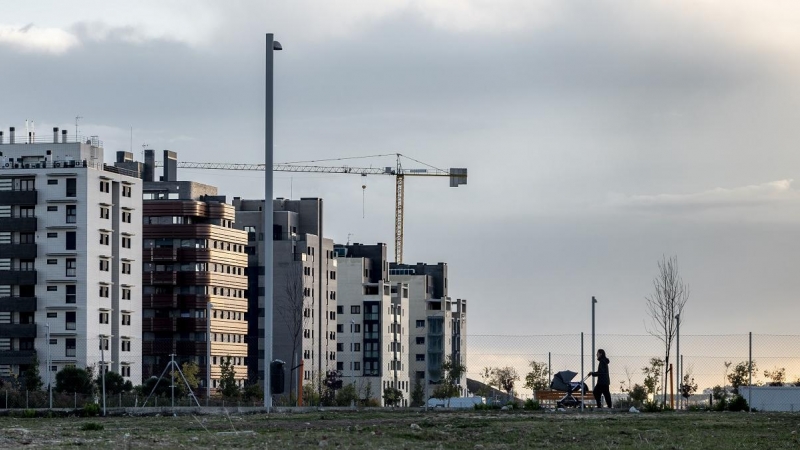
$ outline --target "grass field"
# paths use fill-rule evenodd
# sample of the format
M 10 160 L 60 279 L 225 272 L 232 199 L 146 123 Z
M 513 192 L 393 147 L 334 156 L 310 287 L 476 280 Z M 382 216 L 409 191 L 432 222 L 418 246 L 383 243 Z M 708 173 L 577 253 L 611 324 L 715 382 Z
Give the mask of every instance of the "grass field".
M 247 448 L 276 449 L 332 448 L 341 449 L 477 449 L 559 448 L 590 449 L 626 448 L 679 449 L 707 448 L 716 449 L 757 448 L 765 449 L 800 448 L 797 431 L 800 426 L 800 415 L 788 414 L 711 412 L 634 414 L 622 412 L 532 412 L 375 410 L 371 411 L 322 411 L 311 413 L 291 413 L 243 415 L 81 418 L 36 418 L 0 417 L 0 449 L 86 447 L 97 449 Z

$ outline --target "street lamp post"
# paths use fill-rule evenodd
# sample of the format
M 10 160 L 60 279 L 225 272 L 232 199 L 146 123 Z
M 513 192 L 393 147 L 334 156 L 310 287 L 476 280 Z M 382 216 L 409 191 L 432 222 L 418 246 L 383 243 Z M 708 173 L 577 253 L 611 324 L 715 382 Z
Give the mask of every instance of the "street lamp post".
M 207 393 L 206 396 L 206 406 L 209 406 L 209 402 L 211 391 L 211 314 L 214 306 L 210 301 L 207 305 L 207 356 L 207 363 L 206 386 Z
M 592 331 L 592 372 L 596 371 L 595 370 L 596 353 L 595 346 L 595 306 L 597 302 L 596 298 L 592 295 L 592 325 L 591 323 Z M 592 377 L 592 387 L 594 390 L 595 384 L 595 377 Z
M 273 191 L 273 128 L 274 122 L 273 111 L 274 107 L 273 98 L 273 59 L 274 51 L 282 49 L 281 43 L 275 41 L 272 33 L 266 33 L 265 70 L 265 192 L 263 241 L 264 249 L 264 384 L 264 407 L 269 411 L 272 406 L 271 385 L 269 366 L 272 360 L 273 330 L 273 209 L 272 203 Z
M 682 377 L 682 369 L 680 353 L 680 314 L 675 316 L 676 322 L 676 363 L 678 370 L 676 370 L 676 374 L 678 390 L 679 395 L 678 400 L 679 409 L 682 402 L 682 391 L 681 387 Z
M 48 392 L 49 404 L 49 409 L 52 409 L 52 395 L 51 372 L 51 365 L 50 340 L 50 327 L 49 323 L 45 323 L 46 331 L 47 359 L 46 363 Z
M 356 320 L 351 318 L 351 371 L 350 369 L 352 379 L 352 383 L 355 387 L 355 362 L 356 358 L 355 353 L 355 326 Z M 355 399 L 351 399 L 351 407 L 355 407 L 354 400 Z

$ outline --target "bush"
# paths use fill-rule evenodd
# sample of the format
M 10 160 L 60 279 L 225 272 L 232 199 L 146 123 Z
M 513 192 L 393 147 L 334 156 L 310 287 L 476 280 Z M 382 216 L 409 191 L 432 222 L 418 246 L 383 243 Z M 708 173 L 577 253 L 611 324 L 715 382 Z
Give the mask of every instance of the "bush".
M 102 431 L 105 427 L 101 424 L 93 422 L 89 422 L 82 425 L 81 428 L 82 431 Z
M 89 403 L 84 406 L 83 411 L 83 415 L 87 417 L 89 417 L 98 416 L 100 412 L 100 406 L 96 403 Z
M 661 412 L 662 408 L 658 400 L 648 400 L 643 403 L 642 410 L 645 412 Z
M 501 409 L 501 405 L 497 404 L 475 404 L 474 407 L 475 410 L 499 410 Z
M 22 417 L 25 418 L 34 418 L 37 416 L 36 411 L 37 410 L 31 409 L 25 409 L 22 413 Z
M 528 399 L 524 402 L 523 409 L 528 410 L 539 410 L 542 408 L 541 407 L 540 403 L 536 400 L 530 399 Z
M 733 399 L 728 402 L 728 410 L 736 412 L 739 411 L 749 411 L 750 409 L 748 405 L 746 400 L 740 395 L 736 395 Z
M 723 399 L 716 400 L 718 401 L 714 404 L 712 409 L 715 411 L 726 411 L 728 408 L 728 402 L 726 399 L 722 398 Z

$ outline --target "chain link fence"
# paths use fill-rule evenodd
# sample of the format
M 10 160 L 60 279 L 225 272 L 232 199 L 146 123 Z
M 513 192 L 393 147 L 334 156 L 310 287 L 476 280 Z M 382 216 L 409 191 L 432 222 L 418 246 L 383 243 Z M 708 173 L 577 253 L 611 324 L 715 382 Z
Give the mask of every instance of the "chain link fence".
M 669 396 L 671 381 L 675 399 L 679 398 L 679 381 L 681 373 L 694 381 L 698 388 L 688 403 L 708 403 L 713 388 L 717 386 L 728 392 L 732 391 L 730 376 L 738 365 L 748 366 L 752 359 L 752 385 L 758 386 L 779 383 L 786 385 L 800 384 L 800 337 L 791 335 L 740 334 L 736 335 L 679 335 L 672 343 L 668 363 L 675 367 L 670 379 L 658 378 L 659 392 L 662 396 L 664 385 Z M 502 335 L 471 335 L 467 337 L 467 378 L 487 383 L 484 368 L 513 368 L 519 376 L 514 388 L 517 398 L 531 398 L 532 391 L 524 387 L 526 374 L 530 373 L 532 361 L 547 364 L 552 374 L 566 369 L 578 373 L 574 381 L 592 370 L 594 358 L 591 333 L 577 334 L 512 336 Z M 625 391 L 637 384 L 644 385 L 645 376 L 644 369 L 651 367 L 652 358 L 665 360 L 666 349 L 663 340 L 654 335 L 635 335 L 597 334 L 594 349 L 604 349 L 610 361 L 611 391 L 617 399 L 627 398 Z M 680 345 L 681 367 L 675 360 Z M 742 385 L 750 383 L 749 376 Z M 800 403 L 793 408 L 800 409 Z M 586 382 L 591 386 L 591 378 Z

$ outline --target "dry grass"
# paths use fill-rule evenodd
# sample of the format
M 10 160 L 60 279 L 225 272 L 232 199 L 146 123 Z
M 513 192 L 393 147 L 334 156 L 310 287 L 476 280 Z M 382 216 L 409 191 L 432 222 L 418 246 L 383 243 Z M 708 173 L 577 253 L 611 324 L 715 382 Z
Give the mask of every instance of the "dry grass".
M 332 411 L 298 414 L 211 416 L 77 418 L 0 418 L 0 448 L 57 448 L 84 446 L 94 449 L 238 448 L 277 449 L 332 448 L 341 449 L 397 449 L 552 448 L 597 449 L 620 448 L 684 449 L 703 448 L 798 448 L 799 416 L 795 414 L 737 413 L 708 412 L 643 414 L 587 412 L 583 413 L 460 411 L 369 410 L 356 412 Z M 102 423 L 102 430 L 82 430 L 87 423 Z

